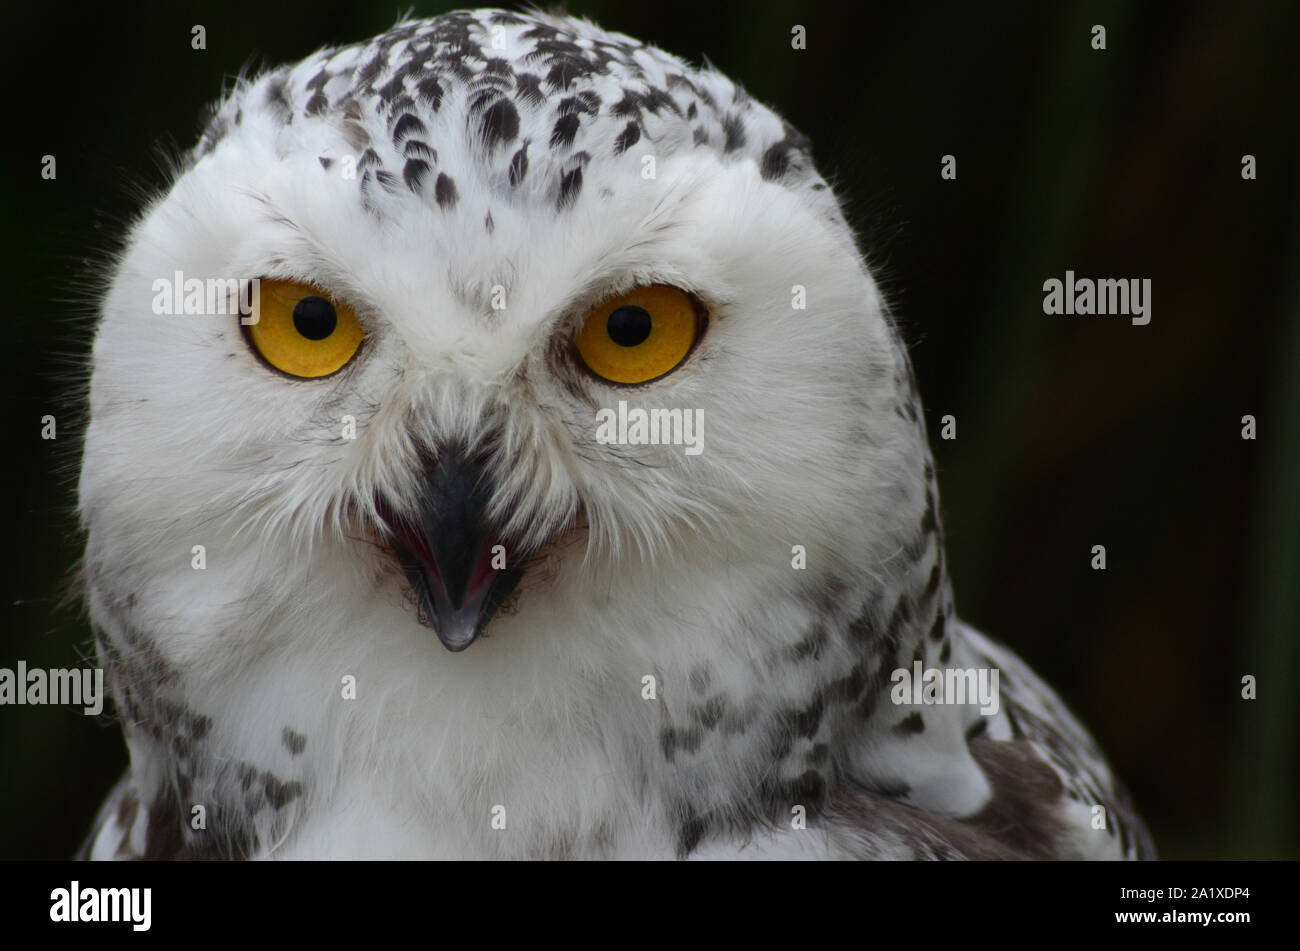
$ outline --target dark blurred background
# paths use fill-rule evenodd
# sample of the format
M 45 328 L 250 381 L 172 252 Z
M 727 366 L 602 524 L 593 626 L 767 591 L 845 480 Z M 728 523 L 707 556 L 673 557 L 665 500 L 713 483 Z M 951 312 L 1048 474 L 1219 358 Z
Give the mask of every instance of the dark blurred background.
M 808 2 L 571 2 L 568 9 L 697 62 L 704 56 L 812 137 L 819 166 L 835 181 L 911 345 L 936 449 L 959 613 L 1020 651 L 1078 709 L 1129 784 L 1166 858 L 1299 858 L 1300 500 L 1300 66 L 1300 7 L 1286 2 L 848 4 Z M 297 60 L 321 45 L 358 41 L 393 25 L 400 10 L 389 2 L 218 2 L 126 7 L 8 4 L 3 15 L 5 118 L 0 170 L 8 345 L 4 397 L 4 559 L 0 668 L 77 666 L 91 643 L 81 610 L 59 603 L 79 552 L 73 506 L 80 423 L 71 387 L 78 358 L 90 347 L 96 262 L 112 249 L 146 191 L 166 184 L 162 155 L 195 142 L 200 111 L 241 68 Z M 117 728 L 64 707 L 0 707 L 0 858 L 71 856 L 126 759 Z M 1080 276 L 1152 279 L 1153 322 L 1140 328 L 1121 318 L 1045 318 L 1041 283 L 1070 269 Z M 958 181 L 940 181 L 940 156 L 957 156 Z M 955 415 L 958 439 L 939 441 L 940 417 Z M 1108 570 L 1089 569 L 1092 545 L 1106 545 Z M 40 418 L 58 416 L 58 440 L 42 441 Z M 1258 700 L 1240 699 L 1244 674 L 1258 677 Z M 1242 155 L 1256 156 L 1258 180 L 1241 180 Z M 1092 24 L 1107 27 L 1107 50 L 1090 48 Z M 191 50 L 192 25 L 207 27 L 207 50 Z M 1241 439 L 1242 415 L 1257 417 L 1258 439 Z M 40 178 L 45 154 L 57 156 L 57 180 Z M 793 25 L 807 28 L 807 50 L 791 49 Z M 450 8 L 417 2 L 417 16 Z

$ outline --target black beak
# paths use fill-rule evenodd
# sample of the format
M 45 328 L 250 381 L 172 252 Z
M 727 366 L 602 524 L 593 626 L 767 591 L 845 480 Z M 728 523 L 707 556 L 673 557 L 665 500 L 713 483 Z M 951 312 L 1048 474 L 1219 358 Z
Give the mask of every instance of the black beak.
M 522 552 L 513 551 L 485 515 L 493 487 L 480 457 L 456 448 L 441 451 L 427 469 L 420 503 L 413 520 L 390 518 L 385 507 L 381 505 L 403 568 L 422 601 L 425 616 L 448 651 L 459 652 L 473 643 L 490 622 L 523 573 L 524 558 Z

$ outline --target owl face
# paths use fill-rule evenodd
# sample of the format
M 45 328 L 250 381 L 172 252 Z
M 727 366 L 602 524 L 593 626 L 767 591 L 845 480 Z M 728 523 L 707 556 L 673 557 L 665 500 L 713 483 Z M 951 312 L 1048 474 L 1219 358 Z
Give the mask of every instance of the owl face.
M 387 644 L 389 666 L 448 664 L 426 650 L 432 634 L 457 655 L 461 669 L 624 664 L 646 668 L 656 656 L 755 653 L 794 634 L 761 605 L 810 598 L 828 579 L 884 569 L 925 504 L 914 494 L 925 437 L 900 421 L 908 404 L 906 359 L 829 188 L 812 167 L 803 138 L 725 78 L 580 21 L 483 13 L 405 24 L 369 44 L 328 51 L 239 87 L 219 109 L 184 172 L 135 225 L 107 296 L 95 344 L 90 423 L 80 490 L 89 554 L 105 590 L 127 591 L 170 632 L 159 649 L 176 665 L 230 669 L 268 652 L 336 650 L 358 658 Z M 252 314 L 159 314 L 151 304 L 168 282 L 255 279 L 259 287 Z M 601 420 L 656 413 L 695 422 L 698 444 L 602 437 Z M 814 570 L 791 570 L 797 545 Z M 754 621 L 716 625 L 720 615 Z
M 478 10 L 414 22 L 240 84 L 219 107 L 169 190 L 141 215 L 117 262 L 96 336 L 79 502 L 88 539 L 82 575 L 99 653 L 131 753 L 131 769 L 100 815 L 91 856 L 313 858 L 774 856 L 969 857 L 1103 854 L 1092 810 L 1113 781 L 1086 735 L 1028 668 L 956 619 L 945 564 L 934 473 L 908 358 L 834 199 L 799 134 L 722 76 L 573 18 Z M 893 695 L 894 672 L 945 665 L 1009 670 L 1004 716 Z

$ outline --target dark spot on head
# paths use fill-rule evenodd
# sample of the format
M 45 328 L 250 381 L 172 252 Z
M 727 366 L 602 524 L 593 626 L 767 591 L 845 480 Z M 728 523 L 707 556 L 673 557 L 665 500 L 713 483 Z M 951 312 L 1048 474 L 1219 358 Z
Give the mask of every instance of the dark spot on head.
M 518 112 L 513 104 L 507 99 L 498 99 L 484 112 L 481 124 L 481 133 L 486 146 L 491 149 L 514 140 L 518 134 L 520 122 Z
M 417 111 L 417 105 L 415 100 L 409 95 L 403 93 L 393 100 L 388 105 L 388 115 L 390 122 L 396 117 Z
M 566 89 L 575 81 L 590 75 L 595 71 L 588 63 L 576 58 L 566 58 L 556 62 L 547 73 L 546 82 L 553 91 L 560 91 Z
M 741 117 L 736 113 L 729 113 L 723 121 L 724 143 L 724 152 L 731 152 L 744 147 L 746 138 Z
M 609 108 L 610 114 L 616 117 L 640 116 L 641 112 L 639 96 L 633 91 L 625 89 L 622 98 Z
M 515 87 L 517 99 L 525 105 L 535 107 L 541 104 L 545 97 L 540 87 L 541 78 L 529 72 L 520 72 L 515 74 Z
M 302 784 L 296 781 L 282 782 L 270 773 L 265 773 L 264 778 L 264 789 L 267 800 L 274 810 L 278 811 L 299 797 L 303 790 Z
M 382 102 L 387 103 L 391 103 L 399 96 L 405 94 L 404 79 L 404 74 L 399 71 L 388 82 L 381 86 L 376 90 Z
M 366 85 L 371 84 L 373 79 L 379 74 L 383 65 L 384 56 L 382 52 L 376 52 L 372 58 L 358 69 L 354 76 L 354 82 L 358 85 Z
M 421 141 L 412 139 L 406 142 L 403 148 L 403 155 L 407 158 L 417 158 L 432 163 L 437 161 L 437 152 Z
M 445 173 L 440 173 L 435 182 L 435 199 L 440 208 L 449 209 L 454 207 L 458 200 L 458 192 L 452 179 Z
M 420 159 L 409 159 L 405 164 L 403 171 L 403 178 L 408 188 L 413 192 L 418 192 L 421 188 L 426 177 L 431 171 L 430 166 L 424 161 Z
M 558 115 L 566 115 L 574 113 L 583 113 L 594 116 L 598 112 L 599 97 L 587 90 L 578 95 L 566 97 L 556 106 Z
M 551 148 L 566 147 L 572 144 L 576 135 L 580 122 L 579 117 L 575 114 L 563 115 L 556 121 L 550 139 Z
M 393 126 L 392 137 L 395 145 L 406 137 L 418 134 L 427 134 L 427 129 L 424 123 L 415 115 L 411 113 L 404 113 Z
M 282 741 L 285 746 L 290 752 L 294 756 L 300 755 L 305 748 L 307 741 L 307 736 L 298 733 L 288 726 L 284 726 L 282 733 Z
M 615 140 L 614 149 L 614 154 L 618 155 L 624 152 L 639 140 L 641 136 L 641 131 L 639 125 L 634 121 L 628 123 L 624 129 Z
M 444 91 L 441 85 L 436 77 L 428 77 L 417 84 L 416 93 L 420 99 L 427 103 L 433 112 L 437 112 L 440 107 Z
M 577 167 L 561 175 L 559 194 L 557 200 L 557 208 L 561 210 L 571 207 L 581 189 L 583 177 L 581 167 Z
M 917 712 L 913 712 L 893 726 L 894 732 L 903 735 L 918 734 L 924 732 L 925 726 L 921 713 Z
M 527 150 L 529 145 L 525 143 L 512 157 L 509 167 L 509 181 L 512 186 L 518 186 L 523 180 L 527 172 L 528 166 Z

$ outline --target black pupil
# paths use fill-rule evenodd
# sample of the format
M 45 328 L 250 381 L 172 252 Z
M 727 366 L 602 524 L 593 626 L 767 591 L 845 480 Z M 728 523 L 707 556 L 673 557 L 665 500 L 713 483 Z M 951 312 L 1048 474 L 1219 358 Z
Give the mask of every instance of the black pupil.
M 336 310 L 330 302 L 318 296 L 309 296 L 299 301 L 294 308 L 293 317 L 295 329 L 304 337 L 311 340 L 322 340 L 333 334 L 338 322 Z
M 607 331 L 611 339 L 620 346 L 631 347 L 639 345 L 647 339 L 652 329 L 652 317 L 645 309 L 638 306 L 627 305 L 618 308 L 611 313 L 607 322 Z

